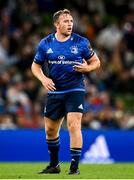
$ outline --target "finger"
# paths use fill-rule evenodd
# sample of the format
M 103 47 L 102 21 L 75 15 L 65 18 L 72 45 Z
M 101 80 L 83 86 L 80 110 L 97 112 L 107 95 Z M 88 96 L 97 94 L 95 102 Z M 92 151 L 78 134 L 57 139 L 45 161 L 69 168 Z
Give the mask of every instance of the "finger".
M 74 65 L 73 67 L 75 68 L 76 67 L 80 67 L 81 65 L 82 64 L 78 65 Z
M 52 88 L 48 86 L 48 87 L 45 88 L 50 91 L 54 91 L 54 89 L 52 89 Z
M 57 89 L 51 84 L 50 83 L 47 87 L 50 88 L 48 89 L 53 91 Z
M 50 90 L 55 89 L 53 87 L 55 86 L 51 85 L 53 86 L 52 88 L 50 84 L 42 83 L 45 88 L 45 89 Z
M 76 65 L 81 65 L 81 63 L 79 62 L 75 62 Z
M 83 72 L 82 69 L 75 69 L 75 71 L 79 72 Z
M 50 87 L 49 86 L 49 91 L 56 91 Z
M 49 87 L 48 89 L 46 86 L 44 86 L 47 91 L 49 91 Z
M 72 67 L 75 69 L 76 68 L 80 68 L 80 69 L 84 67 L 81 65 L 76 65 Z
M 87 64 L 87 61 L 84 59 L 83 58 L 83 62 Z
M 49 85 L 49 90 L 53 91 L 57 90 L 53 87 L 50 87 Z
M 82 72 L 82 68 L 76 67 L 73 69 L 76 71 Z
M 51 82 L 50 82 L 54 87 L 55 85 L 55 84 L 51 79 Z

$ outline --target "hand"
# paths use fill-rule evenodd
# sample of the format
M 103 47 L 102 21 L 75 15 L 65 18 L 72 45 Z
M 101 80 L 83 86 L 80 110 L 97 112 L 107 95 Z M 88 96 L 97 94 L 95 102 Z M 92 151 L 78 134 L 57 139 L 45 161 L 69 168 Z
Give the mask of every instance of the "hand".
M 83 59 L 83 63 L 82 64 L 78 62 L 76 63 L 79 65 L 74 65 L 73 67 L 75 70 L 76 71 L 84 73 L 84 72 L 88 72 L 88 66 L 87 62 Z
M 53 80 L 47 77 L 45 77 L 42 81 L 43 86 L 48 90 L 52 91 L 56 90 L 54 82 L 52 81 Z

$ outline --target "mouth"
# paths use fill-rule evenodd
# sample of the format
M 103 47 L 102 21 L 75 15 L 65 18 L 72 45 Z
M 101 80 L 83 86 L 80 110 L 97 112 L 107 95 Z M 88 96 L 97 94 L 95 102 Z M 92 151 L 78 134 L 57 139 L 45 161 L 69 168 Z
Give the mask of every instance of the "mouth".
M 72 31 L 72 28 L 67 28 L 68 31 Z

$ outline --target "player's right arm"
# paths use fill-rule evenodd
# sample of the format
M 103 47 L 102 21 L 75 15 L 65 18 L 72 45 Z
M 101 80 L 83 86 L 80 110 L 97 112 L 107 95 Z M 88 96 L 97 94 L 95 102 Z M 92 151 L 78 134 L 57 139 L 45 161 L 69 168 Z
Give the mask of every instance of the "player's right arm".
M 34 60 L 31 67 L 32 72 L 37 79 L 41 81 L 42 85 L 48 90 L 52 91 L 56 90 L 54 82 L 52 81 L 53 80 L 44 75 L 43 70 L 42 72 L 42 68 L 41 68 L 44 63 L 45 59 L 45 53 L 43 49 L 44 42 L 42 41 L 41 41 L 38 46 L 37 49 Z
M 31 68 L 32 72 L 37 79 L 41 81 L 42 85 L 48 90 L 52 91 L 56 90 L 54 82 L 52 81 L 53 80 L 44 75 L 42 69 L 41 70 L 41 65 L 37 64 L 38 63 L 33 62 Z

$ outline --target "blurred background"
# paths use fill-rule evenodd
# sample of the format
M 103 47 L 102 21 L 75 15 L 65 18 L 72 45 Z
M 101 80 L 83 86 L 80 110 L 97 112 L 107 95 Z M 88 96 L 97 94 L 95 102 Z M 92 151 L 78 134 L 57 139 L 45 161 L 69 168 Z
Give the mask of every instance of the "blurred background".
M 39 43 L 40 39 L 52 32 L 54 32 L 52 21 L 52 16 L 54 12 L 60 9 L 67 8 L 72 11 L 72 14 L 74 18 L 74 32 L 78 33 L 83 36 L 87 37 L 90 41 L 93 48 L 98 55 L 101 61 L 101 68 L 97 71 L 85 75 L 86 92 L 84 114 L 82 122 L 82 126 L 85 128 L 95 129 L 134 129 L 134 46 L 134 0 L 83 0 L 85 1 L 77 0 L 61 0 L 28 0 L 0 0 L 0 129 L 3 130 L 7 129 L 30 128 L 43 128 L 43 110 L 45 103 L 47 93 L 39 81 L 34 78 L 31 72 L 31 64 L 33 60 L 37 44 Z M 66 128 L 65 122 L 62 127 Z
M 52 20 L 53 13 L 61 9 L 67 8 L 71 11 L 74 18 L 74 32 L 86 37 L 90 40 L 92 47 L 99 57 L 101 61 L 101 68 L 95 72 L 85 74 L 86 94 L 85 98 L 84 113 L 82 121 L 83 137 L 84 142 L 82 155 L 81 159 L 83 163 L 102 163 L 125 162 L 134 162 L 134 79 L 134 0 L 69 0 L 0 0 L 0 161 L 49 161 L 45 136 L 43 118 L 44 104 L 45 106 L 47 92 L 42 86 L 40 82 L 31 74 L 31 68 L 37 45 L 41 39 L 54 31 Z M 61 145 L 60 161 L 70 161 L 69 148 L 69 136 L 66 127 L 66 121 L 64 121 L 60 136 L 62 147 Z

